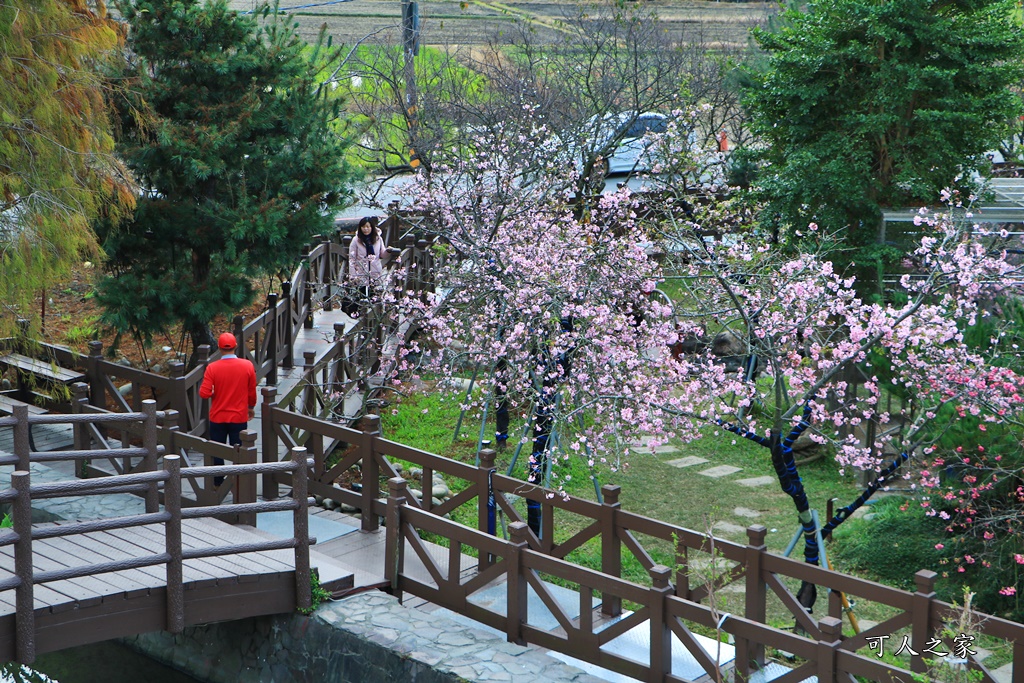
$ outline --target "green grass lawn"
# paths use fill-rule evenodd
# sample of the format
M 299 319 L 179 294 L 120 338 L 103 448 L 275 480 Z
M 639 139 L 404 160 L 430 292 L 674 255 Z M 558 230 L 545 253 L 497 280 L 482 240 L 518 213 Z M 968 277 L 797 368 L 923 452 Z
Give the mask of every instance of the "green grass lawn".
M 709 428 L 703 437 L 685 445 L 676 445 L 677 452 L 661 454 L 632 453 L 627 465 L 616 472 L 596 471 L 600 484 L 615 484 L 621 487 L 620 501 L 625 510 L 702 532 L 715 523 L 715 536 L 742 544 L 746 542 L 745 528 L 751 524 L 762 524 L 768 529 L 767 542 L 770 552 L 782 553 L 797 529 L 796 512 L 790 497 L 780 490 L 777 481 L 757 487 L 744 486 L 739 480 L 775 475 L 766 449 L 727 433 Z M 383 437 L 468 463 L 475 462 L 476 439 L 480 428 L 480 414 L 466 414 L 461 437 L 453 443 L 453 434 L 458 415 L 458 399 L 427 391 L 414 392 L 382 413 Z M 824 515 L 826 500 L 835 496 L 844 505 L 861 493 L 852 476 L 840 477 L 836 463 L 829 456 L 800 468 L 812 505 Z M 579 461 L 568 466 L 573 478 L 564 484 L 568 494 L 591 500 L 596 498 L 586 465 Z M 600 546 L 594 541 L 571 553 L 568 559 L 591 568 L 600 568 Z M 556 538 L 565 539 L 586 526 L 591 521 L 562 513 L 557 517 Z M 721 592 L 722 610 L 743 613 L 742 583 Z M 674 560 L 669 544 L 646 538 L 641 540 L 657 561 L 672 567 Z M 792 627 L 793 619 L 781 603 L 773 598 L 769 602 L 769 622 L 780 627 Z M 647 572 L 628 552 L 624 553 L 624 578 L 648 584 Z M 891 611 L 863 603 L 858 609 L 859 618 L 880 621 Z M 453 519 L 474 527 L 476 521 L 476 502 L 454 512 Z M 718 464 L 741 468 L 738 472 L 716 479 L 698 473 Z M 705 458 L 709 462 L 679 469 L 667 462 L 688 456 Z M 498 455 L 499 471 L 504 472 L 512 460 L 513 447 Z M 522 453 L 513 476 L 525 478 L 526 452 Z M 817 613 L 822 614 L 828 597 L 820 594 Z M 493 436 L 493 424 L 486 425 L 485 437 Z M 448 482 L 457 491 L 460 482 Z M 794 553 L 801 553 L 802 541 Z M 514 423 L 510 432 L 517 434 Z

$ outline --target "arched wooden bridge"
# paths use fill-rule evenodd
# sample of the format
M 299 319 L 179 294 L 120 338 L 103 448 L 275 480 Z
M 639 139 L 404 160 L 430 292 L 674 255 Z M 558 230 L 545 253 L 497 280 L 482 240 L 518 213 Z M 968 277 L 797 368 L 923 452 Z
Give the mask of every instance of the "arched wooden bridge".
M 33 451 L 23 448 L 31 425 L 25 410 L 0 421 L 0 426 L 14 427 L 16 455 L 0 456 L 0 465 L 15 465 L 10 488 L 0 492 L 0 502 L 11 505 L 13 526 L 0 531 L 0 659 L 32 663 L 37 653 L 156 630 L 179 632 L 187 625 L 285 612 L 310 607 L 310 558 L 305 484 L 308 467 L 304 448 L 294 449 L 292 460 L 277 463 L 182 468 L 180 455 L 165 455 L 157 442 L 157 412 L 151 399 L 140 413 L 77 415 L 32 415 L 31 423 L 70 422 L 80 425 L 103 423 L 108 427 L 137 428 L 143 434 L 142 445 L 109 452 L 98 450 Z M 290 474 L 294 497 L 277 501 L 182 507 L 182 480 L 215 477 L 235 478 L 270 473 Z M 33 523 L 33 501 L 66 497 L 103 496 L 129 493 L 144 496 L 145 512 L 83 521 Z M 78 461 L 112 456 L 137 460 L 133 472 L 98 478 L 33 484 L 31 472 L 33 463 Z M 294 524 L 292 539 L 270 539 L 216 520 L 218 515 L 291 510 Z

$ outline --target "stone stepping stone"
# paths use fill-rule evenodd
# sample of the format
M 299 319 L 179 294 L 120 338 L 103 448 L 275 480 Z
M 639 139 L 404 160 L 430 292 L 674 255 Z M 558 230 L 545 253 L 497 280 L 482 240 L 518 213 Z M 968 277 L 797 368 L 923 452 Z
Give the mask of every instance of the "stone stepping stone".
M 676 447 L 669 445 L 656 446 L 653 450 L 648 446 L 635 446 L 631 447 L 632 452 L 643 455 L 652 453 L 657 454 L 675 454 L 679 452 Z
M 688 456 L 686 457 L 668 461 L 665 463 L 671 466 L 681 468 L 707 463 L 707 459 L 696 456 Z
M 742 517 L 752 519 L 759 518 L 762 514 L 758 511 L 743 507 L 738 507 L 733 510 L 733 514 Z
M 712 528 L 714 531 L 726 534 L 745 534 L 747 528 L 727 521 L 718 521 L 713 524 Z
M 733 474 L 742 470 L 742 468 L 726 465 L 721 465 L 700 471 L 699 474 L 713 478 L 718 478 Z
M 738 480 L 735 483 L 748 487 L 758 487 L 772 484 L 777 481 L 774 477 L 766 475 L 764 476 Z

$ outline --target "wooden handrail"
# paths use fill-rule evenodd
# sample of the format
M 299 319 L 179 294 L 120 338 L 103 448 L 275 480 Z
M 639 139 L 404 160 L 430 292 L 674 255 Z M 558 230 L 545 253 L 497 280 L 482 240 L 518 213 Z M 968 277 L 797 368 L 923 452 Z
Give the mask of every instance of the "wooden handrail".
M 617 487 L 607 487 L 605 504 L 563 497 L 503 475 L 493 474 L 489 477 L 498 506 L 513 518 L 510 529 L 521 527 L 517 540 L 503 541 L 440 517 L 452 507 L 430 510 L 407 495 L 406 485 L 388 459 L 402 459 L 426 471 L 444 474 L 463 505 L 476 499 L 481 511 L 487 499 L 486 466 L 479 468 L 380 438 L 373 415 L 362 431 L 284 410 L 271 401 L 264 404 L 264 458 L 276 453 L 276 444 L 268 442 L 287 427 L 359 445 L 355 452 L 327 472 L 321 462 L 312 479 L 320 494 L 359 508 L 367 529 L 381 516 L 388 520 L 385 574 L 397 593 L 405 591 L 446 606 L 508 633 L 512 640 L 525 640 L 556 649 L 562 648 L 523 624 L 512 625 L 468 602 L 469 584 L 457 584 L 438 567 L 429 570 L 438 586 L 426 586 L 402 573 L 404 546 L 415 543 L 413 527 L 449 539 L 452 558 L 463 545 L 478 549 L 480 578 L 473 591 L 494 580 L 517 558 L 521 570 L 532 568 L 598 591 L 596 584 L 620 586 L 622 566 L 610 556 L 620 557 L 624 545 L 652 572 L 657 565 L 637 538 L 649 537 L 673 543 L 678 561 L 672 593 L 666 597 L 665 614 L 708 625 L 707 608 L 694 601 L 707 595 L 705 586 L 690 587 L 687 571 L 695 553 L 709 553 L 708 535 L 626 511 L 619 505 Z M 765 647 L 781 648 L 820 663 L 826 671 L 813 670 L 802 678 L 818 673 L 820 681 L 841 679 L 846 673 L 893 681 L 882 669 L 910 681 L 910 673 L 876 663 L 876 658 L 856 654 L 866 641 L 858 636 L 834 641 L 834 619 L 842 614 L 830 601 L 829 613 L 819 621 L 807 620 L 816 641 L 765 626 L 765 600 L 769 585 L 786 591 L 782 579 L 807 580 L 834 593 L 843 592 L 887 605 L 900 613 L 877 628 L 894 630 L 904 624 L 919 624 L 913 645 L 919 652 L 918 640 L 957 612 L 954 606 L 938 601 L 926 586 L 911 593 L 769 553 L 763 543 L 767 529 L 757 524 L 749 528 L 747 546 L 715 538 L 714 549 L 729 565 L 716 580 L 717 587 L 743 580 L 747 596 L 745 615 L 730 617 L 722 628 L 736 637 L 737 673 L 746 676 L 764 664 Z M 560 542 L 539 543 L 504 497 L 510 494 L 544 502 L 548 519 L 565 513 L 584 518 L 584 530 Z M 978 631 L 1013 643 L 1018 677 L 1024 669 L 1024 625 L 987 615 Z M 584 568 L 563 560 L 567 549 L 579 547 L 584 537 L 601 539 L 603 572 Z M 332 481 L 358 460 L 363 460 L 363 490 L 357 493 L 337 486 Z M 602 611 L 611 616 L 618 615 L 622 599 L 637 601 L 603 588 Z M 610 662 L 607 655 L 590 649 L 584 657 L 567 649 L 561 650 L 590 662 Z M 379 474 L 390 477 L 387 499 L 382 499 L 376 486 Z M 525 585 L 512 574 L 506 577 L 510 588 Z M 682 625 L 667 625 L 675 634 L 685 633 Z M 637 671 L 624 663 L 622 672 L 637 676 Z M 790 594 L 789 599 L 803 617 L 807 615 Z
M 12 475 L 12 490 L 0 491 L 0 500 L 13 502 L 14 529 L 0 534 L 0 545 L 14 545 L 15 577 L 0 584 L 1 589 L 15 588 L 16 653 L 19 662 L 30 664 L 35 658 L 35 611 L 33 586 L 37 584 L 156 565 L 166 565 L 167 612 L 166 623 L 168 630 L 178 633 L 184 627 L 183 560 L 280 549 L 294 549 L 297 608 L 310 606 L 310 566 L 308 524 L 308 500 L 305 495 L 306 474 L 313 463 L 302 448 L 293 449 L 290 460 L 273 463 L 254 463 L 182 469 L 180 455 L 164 455 L 162 469 L 155 469 L 156 456 L 163 450 L 157 443 L 155 401 L 146 400 L 141 414 L 80 414 L 64 416 L 75 424 L 141 421 L 145 447 L 135 450 L 155 463 L 151 470 L 85 480 L 77 479 L 32 485 L 28 469 L 17 469 Z M 81 535 L 92 532 L 114 530 L 161 523 L 165 528 L 165 551 L 136 557 L 35 572 L 32 560 L 32 540 Z M 182 520 L 231 514 L 246 515 L 275 510 L 293 510 L 293 537 L 289 539 L 260 541 L 187 550 L 182 550 Z M 232 475 L 252 477 L 269 472 L 289 473 L 295 498 L 285 501 L 248 502 L 183 509 L 181 503 L 181 479 Z M 32 500 L 40 498 L 109 494 L 137 490 L 147 498 L 147 513 L 33 529 L 32 521 Z M 103 457 L 124 449 L 96 450 L 46 454 L 49 460 L 75 461 L 84 457 Z M 161 482 L 164 486 L 164 511 L 151 503 Z M 15 417 L 22 426 L 38 419 L 19 410 Z M 46 416 L 48 423 L 60 422 L 52 416 Z

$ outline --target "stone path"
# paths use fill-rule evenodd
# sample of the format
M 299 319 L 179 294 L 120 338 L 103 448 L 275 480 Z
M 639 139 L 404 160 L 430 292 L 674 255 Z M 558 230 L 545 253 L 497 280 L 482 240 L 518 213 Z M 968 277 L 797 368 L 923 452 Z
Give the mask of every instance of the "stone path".
M 436 671 L 447 673 L 458 680 L 477 681 L 542 681 L 556 683 L 604 683 L 603 679 L 588 674 L 537 649 L 512 644 L 478 626 L 470 626 L 437 614 L 402 606 L 394 597 L 375 592 L 350 597 L 319 609 L 316 617 L 369 641 L 402 653 L 406 657 Z
M 675 455 L 682 456 L 663 461 L 669 466 L 682 469 L 691 468 L 698 474 L 713 480 L 725 481 L 749 488 L 765 487 L 774 485 L 778 482 L 775 477 L 769 475 L 743 478 L 735 478 L 742 472 L 743 468 L 731 465 L 714 465 L 706 458 L 693 455 L 684 456 L 680 448 L 670 445 L 661 445 L 651 449 L 650 443 L 654 436 L 644 436 L 638 441 L 630 444 L 630 450 L 635 454 L 669 456 Z M 712 528 L 721 535 L 746 540 L 746 526 L 762 517 L 761 512 L 745 507 L 736 507 L 731 511 L 736 521 L 718 520 Z

